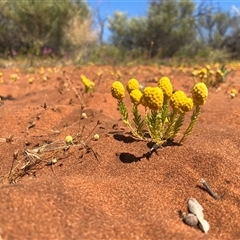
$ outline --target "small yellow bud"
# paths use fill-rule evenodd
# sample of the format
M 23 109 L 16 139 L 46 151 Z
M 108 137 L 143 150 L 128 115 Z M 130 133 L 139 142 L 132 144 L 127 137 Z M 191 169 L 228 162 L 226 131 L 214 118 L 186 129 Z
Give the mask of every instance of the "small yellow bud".
M 93 137 L 93 138 L 95 141 L 99 140 L 100 137 L 99 134 L 95 134 Z
M 238 93 L 236 89 L 231 89 L 231 93 L 232 93 L 236 95 Z
M 66 144 L 71 144 L 73 140 L 72 136 L 68 135 L 69 136 L 66 136 L 65 140 Z
M 35 80 L 35 79 L 36 78 L 32 77 L 28 79 L 28 81 L 31 85 Z
M 86 119 L 87 117 L 86 113 L 83 112 L 81 116 L 82 119 Z
M 13 82 L 17 81 L 19 77 L 18 76 L 17 74 L 11 74 L 11 77 L 10 75 L 12 82 Z

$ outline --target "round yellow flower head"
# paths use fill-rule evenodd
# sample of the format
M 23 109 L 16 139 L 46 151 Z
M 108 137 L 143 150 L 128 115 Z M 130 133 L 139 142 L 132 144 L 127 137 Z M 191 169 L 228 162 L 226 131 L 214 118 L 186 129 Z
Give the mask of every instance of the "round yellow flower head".
M 163 103 L 163 100 L 164 96 L 162 90 L 158 87 L 146 87 L 143 92 L 143 96 L 144 100 L 143 100 L 147 107 L 148 107 L 153 110 L 157 110 L 161 108 Z
M 177 91 L 171 96 L 170 100 L 170 104 L 173 109 L 173 111 L 176 111 L 182 113 L 184 112 L 183 107 L 185 104 L 187 96 L 186 95 L 183 91 L 179 90 Z
M 28 81 L 31 85 L 35 80 L 35 78 L 34 77 L 30 77 L 28 80 Z
M 66 144 L 71 144 L 73 140 L 72 136 L 68 135 L 69 136 L 66 136 L 65 140 Z
M 231 98 L 235 98 L 238 93 L 238 91 L 237 90 L 233 88 L 232 90 L 231 88 L 231 95 L 230 93 L 231 97 Z
M 140 86 L 138 80 L 133 78 L 129 80 L 127 84 L 127 87 L 126 87 L 129 94 L 132 90 L 136 89 L 139 89 Z
M 139 105 L 141 103 L 142 93 L 140 90 L 136 89 L 135 89 L 131 91 L 130 96 L 131 102 L 135 105 Z
M 204 105 L 206 101 L 206 99 L 208 95 L 208 90 L 206 86 L 203 82 L 199 82 L 201 83 L 197 83 L 194 87 L 192 91 L 192 96 L 194 104 L 195 105 Z
M 207 76 L 208 70 L 206 68 L 202 68 L 199 75 L 200 78 L 206 78 Z
M 186 98 L 185 101 L 184 105 L 181 107 L 181 110 L 185 112 L 191 111 L 193 107 L 194 103 L 193 105 L 193 100 L 190 98 Z
M 16 82 L 14 81 L 18 80 L 18 75 L 16 74 L 11 74 L 11 77 L 10 75 L 12 82 Z
M 239 92 L 237 90 L 233 88 L 232 90 L 231 88 L 231 93 L 236 94 Z
M 124 98 L 125 96 L 125 90 L 123 84 L 119 81 L 115 81 L 112 85 L 111 89 L 111 93 L 114 98 L 118 100 L 120 100 Z
M 158 85 L 158 87 L 161 88 L 164 94 L 164 95 L 167 99 L 171 97 L 172 93 L 172 85 L 169 78 L 167 77 L 163 77 L 159 80 Z

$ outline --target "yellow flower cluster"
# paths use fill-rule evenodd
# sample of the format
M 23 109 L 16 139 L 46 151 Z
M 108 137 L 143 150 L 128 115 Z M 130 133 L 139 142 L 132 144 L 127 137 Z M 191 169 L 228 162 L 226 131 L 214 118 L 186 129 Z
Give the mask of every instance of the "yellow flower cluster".
M 139 89 L 135 89 L 133 90 L 132 90 L 130 94 L 130 98 L 132 103 L 137 106 L 138 105 L 141 103 L 142 97 L 142 93 Z
M 158 87 L 162 89 L 163 92 L 166 99 L 169 99 L 172 95 L 173 88 L 169 78 L 167 77 L 163 77 L 159 80 L 158 85 Z
M 81 75 L 80 78 L 85 87 L 86 92 L 87 92 L 93 89 L 95 85 L 95 83 L 87 78 L 83 75 Z
M 181 113 L 187 112 L 191 110 L 192 110 L 193 106 L 193 101 L 190 97 L 189 99 L 184 92 L 180 90 L 178 90 L 171 96 L 170 100 L 170 104 L 174 111 Z
M 158 110 L 162 107 L 163 103 L 164 95 L 163 96 L 163 91 L 158 87 L 146 87 L 143 91 L 143 98 L 146 105 L 149 109 L 154 110 Z
M 192 76 L 194 77 L 195 84 L 198 77 L 201 83 L 202 82 L 208 85 L 215 86 L 215 87 L 217 86 L 224 81 L 226 77 L 232 70 L 227 70 L 224 64 L 223 66 L 222 64 L 221 68 L 217 69 L 217 71 L 216 72 L 211 69 L 210 65 L 205 66 L 207 67 L 201 69 L 201 70 L 196 69 L 192 72 Z
M 131 93 L 132 90 L 139 89 L 140 86 L 138 80 L 133 78 L 129 80 L 127 84 L 127 88 L 126 86 L 128 93 Z
M 192 114 L 190 122 L 182 137 L 178 143 L 182 143 L 191 132 L 197 120 L 200 113 L 200 105 L 204 104 L 208 95 L 208 89 L 204 83 L 197 83 L 192 90 L 192 98 L 188 97 L 183 91 L 179 90 L 173 93 L 172 92 L 173 87 L 168 77 L 164 77 L 159 80 L 157 87 L 146 86 L 141 92 L 139 82 L 135 79 L 130 79 L 127 84 L 127 90 L 129 93 L 132 104 L 132 112 L 134 127 L 129 119 L 129 115 L 128 110 L 123 100 L 125 96 L 125 90 L 123 84 L 119 81 L 115 81 L 112 85 L 111 90 L 112 96 L 118 100 L 118 110 L 120 111 L 123 121 L 128 127 L 133 135 L 137 138 L 143 140 L 150 140 L 156 142 L 157 145 L 161 145 L 168 140 L 172 141 L 177 135 L 184 121 L 185 113 L 192 110 Z M 142 115 L 138 107 L 139 104 L 145 106 L 145 115 Z M 171 106 L 172 110 L 170 110 L 169 105 Z
M 192 95 L 193 101 L 195 105 L 204 105 L 206 101 L 206 99 L 208 95 L 208 90 L 205 84 L 201 82 L 196 84 L 195 85 L 192 91 Z
M 111 93 L 114 98 L 118 100 L 122 100 L 125 96 L 125 89 L 123 85 L 120 81 L 115 81 L 112 85 L 111 89 Z

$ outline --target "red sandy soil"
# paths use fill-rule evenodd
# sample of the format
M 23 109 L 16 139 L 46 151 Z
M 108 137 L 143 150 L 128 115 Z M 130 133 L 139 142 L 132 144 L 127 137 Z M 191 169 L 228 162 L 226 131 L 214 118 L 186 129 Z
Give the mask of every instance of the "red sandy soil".
M 170 77 L 175 89 L 180 89 L 190 93 L 193 85 L 190 70 L 183 72 L 166 67 L 158 68 L 145 66 L 117 67 L 102 66 L 71 67 L 57 67 L 53 73 L 49 73 L 46 67 L 43 76 L 36 72 L 27 75 L 26 69 L 1 69 L 5 81 L 0 88 L 2 103 L 0 108 L 1 140 L 0 156 L 1 160 L 0 171 L 1 175 L 0 194 L 0 234 L 2 239 L 152 239 L 240 239 L 240 225 L 239 220 L 240 206 L 240 94 L 234 99 L 229 98 L 232 86 L 240 90 L 240 71 L 235 71 L 229 75 L 227 84 L 222 85 L 220 90 L 210 89 L 207 103 L 203 106 L 200 117 L 192 133 L 182 146 L 168 146 L 158 150 L 147 158 L 147 154 L 152 144 L 134 140 L 130 135 L 120 119 L 116 100 L 111 97 L 110 90 L 111 83 L 117 78 L 110 73 L 120 71 L 124 85 L 133 76 L 146 85 L 154 85 L 157 79 L 164 75 Z M 179 214 L 180 211 L 187 212 L 187 202 L 190 197 L 195 198 L 204 207 L 205 219 L 210 223 L 210 230 L 206 235 L 199 229 L 184 224 Z M 79 77 L 81 73 L 96 82 L 94 92 L 86 95 Z M 201 183 L 201 178 L 205 179 L 212 188 L 223 199 L 218 201 L 208 194 Z M 55 149 L 45 153 L 35 152 L 35 156 L 26 153 L 51 142 Z M 56 149 L 57 146 L 64 146 L 67 134 L 74 136 L 74 145 L 67 149 Z M 83 94 L 85 107 L 82 111 L 87 114 L 87 119 L 81 119 L 81 105 L 72 87 L 73 85 L 79 96 Z M 19 79 L 11 84 L 10 77 L 11 73 L 18 73 Z M 35 83 L 29 84 L 27 78 L 35 75 Z M 97 133 L 101 136 L 98 141 L 93 141 L 92 136 Z M 48 74 L 46 84 L 41 78 Z M 96 75 L 102 71 L 101 79 Z M 53 159 L 57 160 L 56 164 L 51 163 Z

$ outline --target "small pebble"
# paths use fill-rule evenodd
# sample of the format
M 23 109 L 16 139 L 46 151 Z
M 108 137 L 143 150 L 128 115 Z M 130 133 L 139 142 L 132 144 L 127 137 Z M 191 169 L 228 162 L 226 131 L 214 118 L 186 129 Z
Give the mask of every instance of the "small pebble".
M 197 215 L 195 215 L 191 213 L 187 214 L 186 216 L 184 216 L 183 220 L 187 225 L 192 226 L 197 226 L 198 222 L 198 220 L 196 216 Z

